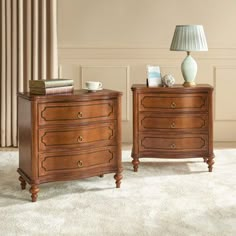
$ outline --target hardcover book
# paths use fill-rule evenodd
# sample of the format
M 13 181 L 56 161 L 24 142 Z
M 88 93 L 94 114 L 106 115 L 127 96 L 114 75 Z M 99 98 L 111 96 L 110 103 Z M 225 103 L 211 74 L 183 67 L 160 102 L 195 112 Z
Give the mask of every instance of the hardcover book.
M 74 81 L 71 79 L 50 79 L 48 80 L 30 80 L 29 83 L 29 87 L 32 88 L 47 88 L 58 87 L 69 86 L 73 86 Z
M 73 92 L 74 88 L 73 86 L 64 86 L 60 87 L 56 87 L 40 88 L 32 88 L 31 86 L 30 90 L 30 94 L 41 95 L 55 94 L 64 93 L 69 93 Z

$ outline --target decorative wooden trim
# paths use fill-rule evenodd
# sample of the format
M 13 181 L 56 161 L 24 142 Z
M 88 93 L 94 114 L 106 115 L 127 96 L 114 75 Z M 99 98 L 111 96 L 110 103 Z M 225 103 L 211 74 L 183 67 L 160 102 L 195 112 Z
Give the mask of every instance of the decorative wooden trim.
M 216 109 L 216 104 L 217 88 L 217 82 L 216 73 L 217 69 L 232 69 L 236 70 L 236 66 L 228 65 L 222 65 L 218 66 L 213 66 L 213 85 L 215 89 L 214 92 L 215 96 L 214 97 L 214 110 L 213 108 L 214 112 L 214 121 L 217 122 L 236 122 L 236 119 L 221 119 L 217 118 Z

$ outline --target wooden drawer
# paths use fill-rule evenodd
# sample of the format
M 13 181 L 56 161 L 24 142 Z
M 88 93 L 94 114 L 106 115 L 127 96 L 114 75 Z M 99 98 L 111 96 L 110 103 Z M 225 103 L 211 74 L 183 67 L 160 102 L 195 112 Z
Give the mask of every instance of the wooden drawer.
M 39 125 L 58 124 L 75 124 L 88 122 L 100 120 L 115 119 L 116 115 L 116 110 L 115 108 L 116 104 L 116 100 L 112 100 L 95 101 L 75 102 L 71 102 L 47 103 L 43 103 L 38 105 L 38 111 L 39 111 L 38 115 Z
M 149 135 L 150 134 L 141 133 L 140 136 L 139 143 L 140 151 L 150 151 L 167 152 L 167 151 L 171 153 L 180 151 L 181 152 L 203 151 L 207 151 L 208 145 L 208 135 L 200 134 L 184 134 L 172 133 L 172 135 L 164 135 L 156 134 L 158 135 L 153 134 Z
M 208 109 L 208 94 L 206 93 L 184 94 L 177 94 L 153 93 L 145 94 L 145 93 L 139 95 L 139 110 L 142 111 L 171 111 L 175 110 L 176 111 L 189 111 L 187 112 L 196 111 L 207 111 Z
M 101 123 L 101 124 L 81 126 L 69 127 L 71 128 L 63 127 L 45 128 L 39 129 L 39 151 L 41 151 L 54 148 L 58 149 L 71 148 L 78 148 L 91 146 L 96 145 L 96 146 L 115 145 L 116 129 L 116 125 L 113 123 Z
M 96 174 L 96 170 L 102 172 L 103 169 L 106 170 L 110 168 L 115 168 L 117 160 L 116 159 L 116 147 L 106 147 L 98 149 L 91 149 L 77 153 L 69 152 L 65 152 L 45 153 L 39 154 L 39 176 L 52 175 L 56 175 L 58 176 L 66 174 L 73 174 L 73 172 L 79 172 L 88 171 L 92 170 Z
M 162 114 L 148 112 L 144 112 L 139 114 L 139 130 L 142 131 L 148 131 L 175 130 L 184 131 L 188 130 L 199 131 L 208 129 L 208 115 L 206 114 L 174 114 L 170 115 L 166 114 L 160 115 Z

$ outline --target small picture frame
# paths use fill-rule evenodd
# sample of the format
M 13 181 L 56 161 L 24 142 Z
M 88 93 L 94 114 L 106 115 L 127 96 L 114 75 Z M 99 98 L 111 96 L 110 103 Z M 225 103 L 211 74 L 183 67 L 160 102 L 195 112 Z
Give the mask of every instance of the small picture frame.
M 150 87 L 155 87 L 162 86 L 162 82 L 160 68 L 159 66 L 149 65 L 147 65 L 147 86 Z

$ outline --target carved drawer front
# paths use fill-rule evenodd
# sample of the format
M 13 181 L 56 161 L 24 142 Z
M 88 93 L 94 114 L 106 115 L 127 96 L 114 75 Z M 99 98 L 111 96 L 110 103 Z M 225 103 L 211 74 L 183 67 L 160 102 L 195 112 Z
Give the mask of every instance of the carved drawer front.
M 49 149 L 54 148 L 60 149 L 61 148 L 78 148 L 88 146 L 97 145 L 95 146 L 114 145 L 115 143 L 116 129 L 114 123 L 103 123 L 101 124 L 81 126 L 77 126 L 70 128 L 63 128 L 59 127 L 53 128 L 47 128 L 39 129 L 39 149 L 40 151 Z
M 75 102 L 65 103 L 55 103 L 39 104 L 39 125 L 50 124 L 66 124 L 81 123 L 91 121 L 101 120 L 114 119 L 116 116 L 116 110 L 114 106 L 116 106 L 115 100 L 105 100 L 101 101 Z
M 139 97 L 139 105 L 140 111 L 168 111 L 172 110 L 179 111 L 207 111 L 208 109 L 208 98 L 207 94 L 203 93 L 196 94 L 169 94 L 161 93 L 157 94 L 152 94 L 148 93 L 150 94 L 141 94 Z
M 198 131 L 199 130 L 207 130 L 208 128 L 208 115 L 206 114 L 195 114 L 177 115 L 179 114 L 171 115 L 163 115 L 155 113 L 146 112 L 144 113 L 140 113 L 139 118 L 139 130 L 142 131 L 151 131 L 167 129 L 172 130 L 184 130 L 189 129 Z
M 68 152 L 48 153 L 44 153 L 39 155 L 39 176 L 51 175 L 56 174 L 57 176 L 60 174 L 66 174 L 66 173 L 70 174 L 74 172 L 83 171 L 87 171 L 91 170 L 96 171 L 96 169 L 101 171 L 102 168 L 115 167 L 116 165 L 116 149 L 111 147 L 106 147 L 98 149 L 91 149 L 86 151 L 82 151 L 78 153 Z
M 162 151 L 167 152 L 165 151 L 171 152 L 182 151 L 186 152 L 195 151 L 203 151 L 203 150 L 207 151 L 208 145 L 208 135 L 198 134 L 193 135 L 191 134 L 187 135 L 180 134 L 182 135 L 175 134 L 166 136 L 164 135 L 152 135 L 142 134 L 141 133 L 139 143 L 140 141 L 140 151 L 145 151 L 149 150 L 152 151 L 157 151 L 161 152 Z

